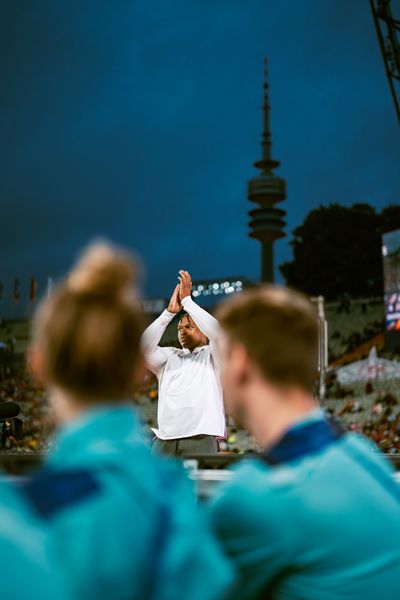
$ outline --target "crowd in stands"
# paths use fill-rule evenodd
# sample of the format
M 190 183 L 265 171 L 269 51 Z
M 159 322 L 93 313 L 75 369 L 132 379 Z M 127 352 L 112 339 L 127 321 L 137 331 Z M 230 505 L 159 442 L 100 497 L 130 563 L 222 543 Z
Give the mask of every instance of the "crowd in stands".
M 385 386 L 369 383 L 354 387 L 340 386 L 332 373 L 327 380 L 327 407 L 330 413 L 342 420 L 351 430 L 362 432 L 375 442 L 382 451 L 392 454 L 400 453 L 400 382 L 392 381 Z M 17 371 L 0 366 L 0 401 L 14 401 L 20 403 L 23 433 L 22 440 L 11 433 L 5 441 L 4 449 L 12 451 L 47 451 L 54 426 L 54 418 L 46 401 L 45 392 L 37 387 L 22 367 Z M 376 299 L 355 301 L 345 297 L 341 302 L 326 304 L 326 315 L 329 325 L 329 355 L 331 363 L 339 356 L 349 356 L 349 361 L 358 347 L 383 331 L 382 315 L 383 311 L 382 301 Z M 157 425 L 157 402 L 158 398 L 157 381 L 149 372 L 142 386 L 132 394 L 133 401 L 138 405 L 145 429 L 151 439 L 151 428 Z M 237 428 L 234 423 L 228 422 L 226 439 L 220 441 L 220 451 L 238 453 L 256 449 L 254 441 L 246 432 Z M 3 322 L 2 329 L 4 341 L 14 340 L 18 350 L 22 349 L 28 338 L 27 323 L 18 322 L 12 327 Z M 7 350 L 11 349 L 9 341 Z
M 55 418 L 47 402 L 45 391 L 37 386 L 26 372 L 22 371 L 0 378 L 0 402 L 17 402 L 21 408 L 21 412 L 18 418 L 22 424 L 22 434 L 21 438 L 12 431 L 7 436 L 4 443 L 3 451 L 18 452 L 44 452 L 48 450 L 55 426 Z M 149 374 L 146 380 L 140 388 L 132 394 L 132 401 L 138 406 L 142 419 L 144 429 L 150 439 L 152 437 L 151 428 L 156 426 L 157 420 L 157 408 L 158 392 L 155 377 Z M 228 423 L 226 440 L 220 440 L 220 451 L 237 453 L 255 449 L 255 444 L 252 438 L 244 431 L 239 429 L 232 423 Z M 0 430 L 3 425 L 0 420 Z
M 332 375 L 327 383 L 327 397 L 326 404 L 328 412 L 341 420 L 350 430 L 362 433 L 368 437 L 384 452 L 391 454 L 400 454 L 400 381 L 392 381 L 385 384 L 369 382 L 355 386 L 340 386 Z M 18 452 L 47 451 L 55 424 L 54 416 L 47 403 L 45 391 L 37 387 L 27 373 L 22 371 L 0 380 L 0 402 L 9 401 L 17 402 L 21 407 L 21 413 L 18 418 L 22 421 L 23 435 L 21 439 L 11 433 L 7 438 L 3 450 Z M 155 378 L 149 375 L 145 382 L 132 396 L 132 400 L 139 408 L 145 430 L 151 439 L 151 428 L 156 426 L 158 392 Z M 256 449 L 254 441 L 245 431 L 237 428 L 234 423 L 228 421 L 226 440 L 220 440 L 220 451 L 238 453 Z
M 332 364 L 338 359 L 349 355 L 355 351 L 362 345 L 383 332 L 384 328 L 384 308 L 382 300 L 366 299 L 357 301 L 347 301 L 343 307 L 343 303 L 328 303 L 325 307 L 325 313 L 328 321 L 329 343 L 329 359 Z M 352 356 L 349 356 L 348 361 L 354 360 Z
M 340 419 L 350 430 L 362 433 L 372 440 L 383 452 L 393 455 L 400 454 L 400 380 L 394 380 L 359 383 L 352 386 L 342 386 L 336 380 L 333 372 L 327 382 L 327 396 L 326 403 L 328 411 L 334 416 Z
M 43 451 L 47 450 L 52 433 L 54 429 L 55 423 L 54 417 L 47 403 L 45 392 L 34 384 L 28 374 L 20 372 L 4 378 L 0 381 L 0 402 L 15 402 L 20 405 L 21 411 L 17 418 L 22 425 L 22 436 L 17 435 L 17 428 L 12 428 L 9 434 L 4 441 L 4 449 L 15 451 Z

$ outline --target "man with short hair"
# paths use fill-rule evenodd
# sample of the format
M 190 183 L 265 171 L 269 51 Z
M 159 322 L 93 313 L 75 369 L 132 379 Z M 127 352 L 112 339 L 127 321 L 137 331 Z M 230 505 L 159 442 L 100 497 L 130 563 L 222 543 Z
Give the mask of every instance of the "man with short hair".
M 312 392 L 317 369 L 318 323 L 314 308 L 302 294 L 282 288 L 270 286 L 245 293 L 222 306 L 218 314 L 221 329 L 220 354 L 222 379 L 227 411 L 253 434 L 262 449 L 262 455 L 239 465 L 231 481 L 220 490 L 211 507 L 212 524 L 226 554 L 236 567 L 237 583 L 231 597 L 244 599 L 267 598 L 306 600 L 375 600 L 380 597 L 390 600 L 400 597 L 400 487 L 394 480 L 390 464 L 372 451 L 370 442 L 360 436 L 340 431 L 329 422 L 315 403 Z
M 158 416 L 158 429 L 153 429 L 156 436 L 153 448 L 166 454 L 176 456 L 199 455 L 210 455 L 218 453 L 216 436 L 225 436 L 225 421 L 222 392 L 215 344 L 219 329 L 217 320 L 194 302 L 191 297 L 192 282 L 188 272 L 181 270 L 179 274 L 180 283 L 176 286 L 166 310 L 144 332 L 142 342 L 147 367 L 157 376 L 159 387 Z M 186 312 L 182 316 L 178 325 L 178 337 L 182 348 L 161 347 L 158 345 L 165 330 L 170 322 L 183 308 Z

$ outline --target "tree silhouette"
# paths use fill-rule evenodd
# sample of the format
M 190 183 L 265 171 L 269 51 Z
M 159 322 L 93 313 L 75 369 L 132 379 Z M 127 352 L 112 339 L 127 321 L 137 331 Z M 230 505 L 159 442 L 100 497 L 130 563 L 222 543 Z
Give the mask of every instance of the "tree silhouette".
M 400 204 L 395 205 L 389 205 L 383 209 L 379 216 L 379 226 L 382 234 L 400 228 Z
M 379 213 L 369 204 L 358 204 L 348 207 L 337 204 L 333 204 L 312 210 L 307 216 L 303 224 L 294 229 L 291 244 L 293 251 L 293 260 L 282 265 L 280 269 L 288 284 L 311 295 L 323 294 L 328 299 L 334 299 L 345 293 L 355 297 L 379 295 L 383 294 L 383 281 L 381 247 L 382 243 L 381 237 L 383 232 L 400 228 L 400 205 L 389 205 Z

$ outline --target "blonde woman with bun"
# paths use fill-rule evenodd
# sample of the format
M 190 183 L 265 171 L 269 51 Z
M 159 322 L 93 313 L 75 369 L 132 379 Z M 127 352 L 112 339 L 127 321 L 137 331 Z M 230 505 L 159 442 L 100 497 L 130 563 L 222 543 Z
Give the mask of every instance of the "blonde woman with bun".
M 136 298 L 136 261 L 132 256 L 105 243 L 97 243 L 86 250 L 65 281 L 58 286 L 50 298 L 43 300 L 34 318 L 30 361 L 33 372 L 47 385 L 50 401 L 61 422 L 54 450 L 41 472 L 25 485 L 24 492 L 49 529 L 54 557 L 59 562 L 74 598 L 103 600 L 196 599 L 220 598 L 230 580 L 230 571 L 199 512 L 190 486 L 179 466 L 152 455 L 142 439 L 139 422 L 129 397 L 143 370 L 140 343 L 143 325 Z

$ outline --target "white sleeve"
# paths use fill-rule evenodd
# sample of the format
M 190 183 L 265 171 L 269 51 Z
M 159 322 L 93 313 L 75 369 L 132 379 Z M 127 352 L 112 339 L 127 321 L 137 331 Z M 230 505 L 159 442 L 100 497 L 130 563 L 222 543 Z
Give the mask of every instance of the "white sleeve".
M 141 343 L 142 350 L 144 354 L 146 366 L 156 375 L 165 364 L 172 351 L 172 348 L 165 348 L 158 346 L 163 334 L 175 315 L 167 310 L 164 310 L 162 314 L 154 321 L 149 326 L 144 332 L 142 336 Z
M 210 314 L 193 301 L 191 297 L 189 296 L 182 299 L 182 305 L 185 311 L 190 315 L 197 326 L 207 337 L 211 342 L 215 342 L 218 337 L 220 328 L 218 321 Z

